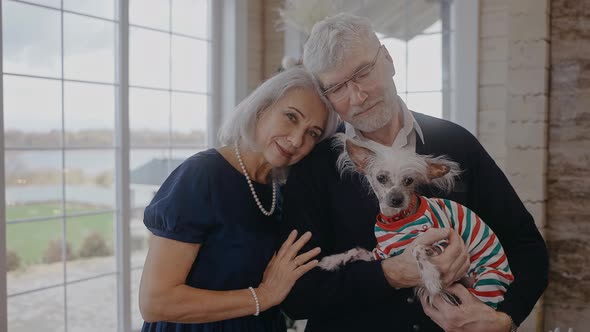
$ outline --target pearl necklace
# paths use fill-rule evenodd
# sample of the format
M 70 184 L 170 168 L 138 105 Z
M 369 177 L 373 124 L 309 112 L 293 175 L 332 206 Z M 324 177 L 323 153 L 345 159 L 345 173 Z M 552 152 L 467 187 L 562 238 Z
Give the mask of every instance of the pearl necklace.
M 276 186 L 274 179 L 272 182 L 272 202 L 271 207 L 269 211 L 265 210 L 256 193 L 252 182 L 250 178 L 243 162 L 238 148 L 237 142 L 234 147 L 235 152 L 240 166 L 250 188 L 250 190 L 257 205 L 260 210 L 264 215 L 269 216 L 273 214 L 276 206 Z

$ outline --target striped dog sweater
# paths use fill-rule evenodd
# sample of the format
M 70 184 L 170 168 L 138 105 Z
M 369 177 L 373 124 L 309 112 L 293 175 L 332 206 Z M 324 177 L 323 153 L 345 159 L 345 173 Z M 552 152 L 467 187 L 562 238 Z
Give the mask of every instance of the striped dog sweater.
M 500 243 L 493 231 L 472 211 L 460 204 L 450 200 L 437 198 L 428 198 L 418 195 L 419 205 L 418 212 L 397 221 L 385 223 L 378 218 L 375 227 L 375 234 L 378 243 L 373 252 L 374 257 L 379 260 L 399 255 L 421 234 L 432 227 L 441 228 L 450 227 L 457 231 L 466 245 L 470 258 L 470 265 L 467 276 L 475 280 L 470 292 L 483 302 L 495 309 L 503 299 L 503 295 L 514 278 L 510 270 L 506 256 Z M 438 247 L 444 247 L 445 243 L 439 243 Z

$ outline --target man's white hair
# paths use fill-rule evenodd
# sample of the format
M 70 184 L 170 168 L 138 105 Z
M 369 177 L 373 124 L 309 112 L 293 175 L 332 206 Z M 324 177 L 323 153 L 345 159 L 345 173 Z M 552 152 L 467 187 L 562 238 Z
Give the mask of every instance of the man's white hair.
M 264 82 L 237 105 L 234 111 L 221 128 L 219 132 L 219 140 L 224 145 L 233 145 L 238 142 L 253 150 L 258 150 L 255 141 L 255 132 L 257 121 L 262 113 L 286 94 L 289 90 L 297 88 L 308 88 L 317 93 L 328 111 L 328 118 L 323 133 L 319 139 L 322 140 L 333 135 L 337 128 L 339 119 L 331 104 L 322 94 L 318 82 L 309 71 L 302 67 L 293 67 L 278 73 Z
M 313 27 L 309 37 L 304 46 L 303 55 L 303 65 L 315 75 L 320 74 L 332 69 L 341 64 L 344 59 L 345 52 L 359 46 L 365 45 L 372 40 L 378 43 L 378 38 L 369 19 L 345 13 L 341 13 L 336 15 L 328 17 L 316 23 Z

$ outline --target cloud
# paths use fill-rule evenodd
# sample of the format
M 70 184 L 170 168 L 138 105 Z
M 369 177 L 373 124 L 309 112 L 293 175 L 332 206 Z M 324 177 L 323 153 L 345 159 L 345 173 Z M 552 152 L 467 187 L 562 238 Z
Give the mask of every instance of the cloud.
M 61 70 L 61 22 L 60 11 L 27 4 L 5 1 L 3 5 L 3 46 L 5 61 L 5 71 L 33 75 L 59 77 Z M 97 19 L 69 13 L 64 13 L 64 40 L 65 62 L 71 57 L 108 50 L 113 54 L 114 44 L 114 23 Z M 100 1 L 107 4 L 107 1 Z

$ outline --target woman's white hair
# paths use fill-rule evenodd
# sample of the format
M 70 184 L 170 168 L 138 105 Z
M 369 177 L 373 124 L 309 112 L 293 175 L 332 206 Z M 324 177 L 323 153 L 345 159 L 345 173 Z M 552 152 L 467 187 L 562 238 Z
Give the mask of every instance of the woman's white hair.
M 333 135 L 336 131 L 339 119 L 337 114 L 327 99 L 322 94 L 318 83 L 311 73 L 301 66 L 290 68 L 276 74 L 264 82 L 237 105 L 233 113 L 223 125 L 219 132 L 219 140 L 224 145 L 233 145 L 238 142 L 253 150 L 257 150 L 255 142 L 255 132 L 257 121 L 262 113 L 286 94 L 289 90 L 299 88 L 309 88 L 316 92 L 325 106 L 328 112 L 328 118 L 322 135 L 319 140 L 322 140 Z
M 345 13 L 341 13 L 336 15 L 327 17 L 321 21 L 317 22 L 313 27 L 309 37 L 304 46 L 303 57 L 303 65 L 315 75 L 323 73 L 341 64 L 344 59 L 345 52 L 359 46 L 365 45 L 372 40 L 378 43 L 379 41 L 368 18 L 356 16 Z

